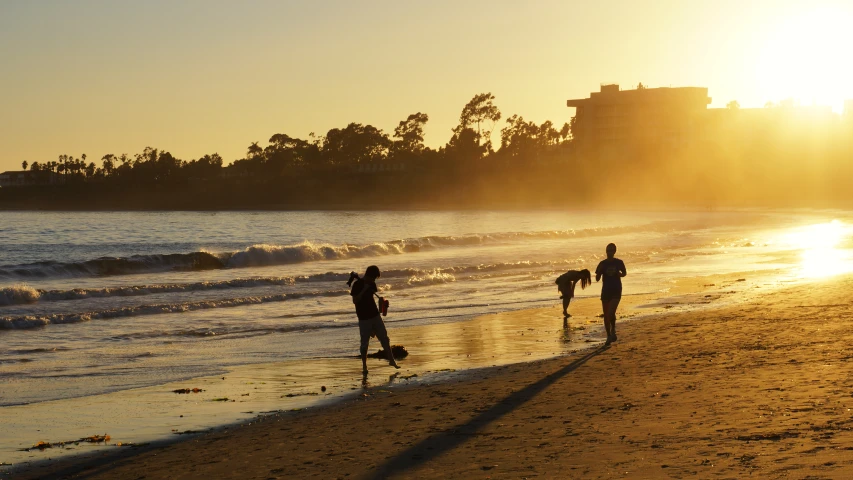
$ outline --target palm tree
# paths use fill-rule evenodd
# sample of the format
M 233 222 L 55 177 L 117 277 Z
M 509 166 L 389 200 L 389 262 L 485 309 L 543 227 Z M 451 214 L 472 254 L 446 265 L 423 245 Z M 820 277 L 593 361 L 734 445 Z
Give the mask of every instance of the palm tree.
M 105 176 L 110 176 L 111 172 L 112 172 L 115 165 L 115 156 L 112 154 L 108 154 L 102 157 L 102 166 Z
M 61 171 L 63 174 L 63 178 L 64 182 L 67 181 L 67 165 L 68 155 L 59 155 L 58 160 L 60 164 L 57 167 L 57 172 Z
M 263 154 L 263 150 L 258 144 L 258 142 L 252 142 L 252 144 L 248 147 L 247 152 L 247 159 L 252 159 L 260 156 Z

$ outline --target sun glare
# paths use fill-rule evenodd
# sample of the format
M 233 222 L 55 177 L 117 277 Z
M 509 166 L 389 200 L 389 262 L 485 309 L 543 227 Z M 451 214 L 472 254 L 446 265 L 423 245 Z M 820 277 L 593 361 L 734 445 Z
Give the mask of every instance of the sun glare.
M 756 66 L 756 77 L 769 102 L 790 99 L 801 105 L 818 105 L 831 106 L 836 113 L 841 113 L 845 99 L 853 98 L 853 64 L 849 60 L 849 49 L 853 42 L 853 9 L 837 7 L 817 9 L 781 20 L 768 30 L 758 32 L 764 42 Z
M 853 257 L 850 250 L 840 247 L 851 235 L 851 227 L 836 219 L 828 223 L 818 224 L 800 228 L 785 236 L 785 242 L 795 249 L 801 250 L 800 274 L 805 277 L 826 277 L 845 273 L 853 271 Z

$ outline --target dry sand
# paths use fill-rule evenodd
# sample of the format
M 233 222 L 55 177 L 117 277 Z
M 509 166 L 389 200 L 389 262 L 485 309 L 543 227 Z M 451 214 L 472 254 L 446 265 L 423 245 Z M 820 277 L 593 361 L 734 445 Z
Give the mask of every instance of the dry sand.
M 369 388 L 356 398 L 328 407 L 276 415 L 248 424 L 171 445 L 125 450 L 122 458 L 69 459 L 41 470 L 18 471 L 18 478 L 150 479 L 219 478 L 579 478 L 745 478 L 853 478 L 853 363 L 853 331 L 853 275 L 760 295 L 744 303 L 715 310 L 669 314 L 620 325 L 618 343 L 555 359 L 477 370 L 466 379 L 393 389 Z

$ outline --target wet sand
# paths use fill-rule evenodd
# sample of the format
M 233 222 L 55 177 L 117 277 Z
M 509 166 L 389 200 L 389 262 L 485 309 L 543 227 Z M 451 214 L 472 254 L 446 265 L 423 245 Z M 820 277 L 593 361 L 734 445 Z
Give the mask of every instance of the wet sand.
M 355 396 L 326 407 L 276 414 L 178 443 L 120 450 L 122 455 L 80 457 L 37 468 L 17 470 L 15 478 L 298 478 L 316 476 L 323 478 L 534 478 L 674 478 L 692 477 L 746 478 L 844 478 L 853 475 L 853 384 L 851 369 L 853 335 L 848 326 L 853 317 L 853 275 L 752 296 L 745 302 L 722 308 L 673 313 L 619 325 L 619 341 L 609 347 L 599 347 L 556 358 L 476 370 L 462 377 L 390 388 L 384 385 L 363 389 Z
M 17 470 L 42 461 L 53 463 L 75 455 L 100 455 L 130 448 L 146 443 L 173 440 L 229 425 L 255 421 L 257 416 L 282 411 L 318 407 L 357 396 L 365 388 L 392 388 L 421 383 L 432 383 L 466 375 L 472 369 L 519 363 L 565 355 L 603 342 L 599 301 L 588 293 L 572 302 L 570 322 L 564 326 L 557 299 L 551 307 L 487 315 L 450 323 L 405 327 L 389 323 L 393 342 L 407 346 L 411 354 L 400 362 L 404 369 L 395 372 L 384 360 L 369 360 L 371 374 L 363 380 L 360 362 L 355 355 L 350 358 L 315 358 L 229 367 L 220 373 L 166 384 L 124 390 L 98 395 L 3 407 L 0 412 L 3 434 L 0 438 L 0 465 L 10 464 Z M 659 292 L 623 297 L 622 320 L 668 311 L 701 308 L 737 301 L 765 283 L 760 277 L 750 277 L 749 281 L 739 282 L 737 276 L 691 279 L 663 286 Z M 110 435 L 109 441 L 94 443 L 77 441 L 95 435 Z M 50 448 L 30 448 L 41 442 L 50 444 Z M 353 331 L 353 354 L 357 346 L 357 333 Z

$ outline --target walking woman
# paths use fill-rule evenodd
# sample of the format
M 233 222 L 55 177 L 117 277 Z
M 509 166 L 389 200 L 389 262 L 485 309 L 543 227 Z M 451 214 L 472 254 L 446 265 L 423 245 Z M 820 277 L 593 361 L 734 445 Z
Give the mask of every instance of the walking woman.
M 607 259 L 601 261 L 596 269 L 596 283 L 604 276 L 601 297 L 604 319 L 604 323 L 607 335 L 606 346 L 617 340 L 615 322 L 616 324 L 616 311 L 621 300 L 622 288 L 621 278 L 627 275 L 627 271 L 623 261 L 615 257 L 616 249 L 616 245 L 611 243 L 606 246 Z

